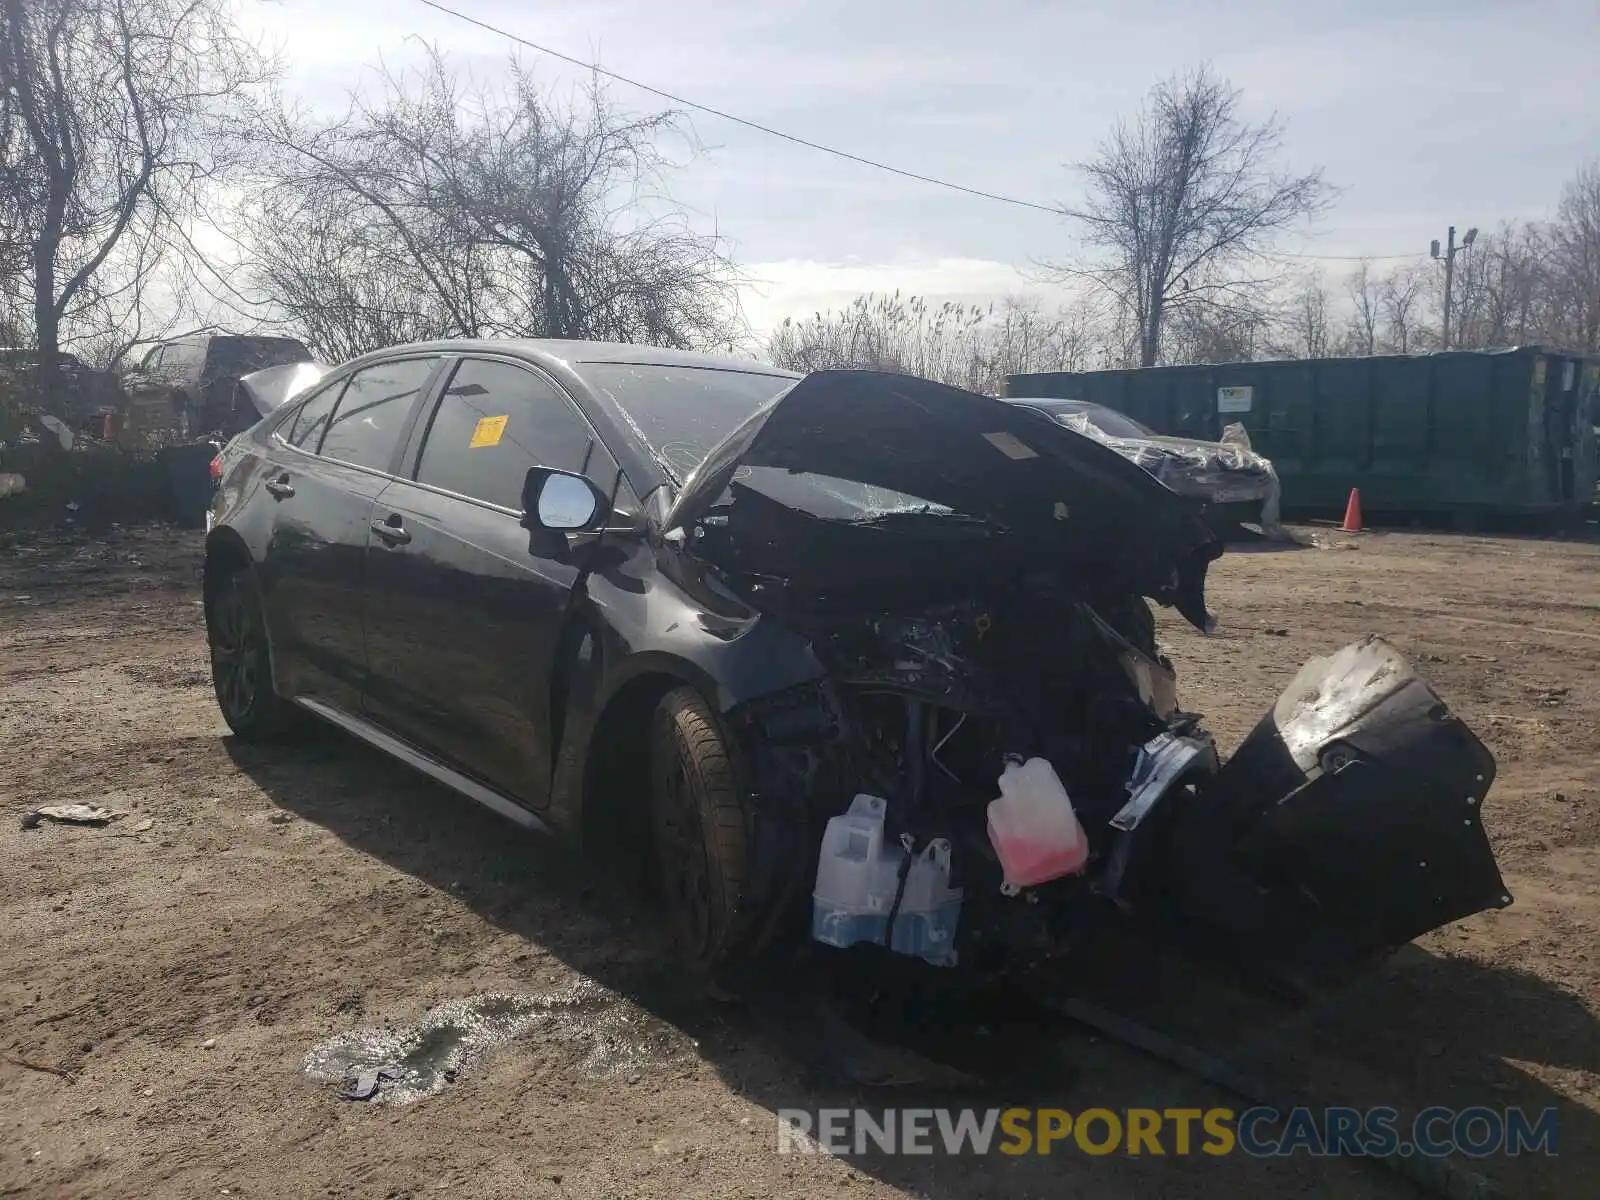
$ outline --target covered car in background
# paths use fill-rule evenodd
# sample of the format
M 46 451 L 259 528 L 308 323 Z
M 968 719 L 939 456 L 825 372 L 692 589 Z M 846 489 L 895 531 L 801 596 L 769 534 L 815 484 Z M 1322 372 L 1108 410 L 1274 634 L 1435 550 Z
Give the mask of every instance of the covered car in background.
M 1257 525 L 1263 535 L 1278 540 L 1289 540 L 1280 518 L 1281 487 L 1271 461 L 1253 451 L 1247 433 L 1239 423 L 1226 426 L 1221 442 L 1158 435 L 1135 420 L 1104 406 L 1079 400 L 1029 397 L 1009 401 L 1037 412 L 1080 434 L 1096 439 L 1146 470 L 1174 491 L 1205 502 L 1208 522 L 1220 536 L 1237 535 L 1241 526 Z
M 290 337 L 209 333 L 187 336 L 155 345 L 125 377 L 135 427 L 143 431 L 166 431 L 182 442 L 206 433 L 231 437 L 258 420 L 260 413 L 239 403 L 238 381 L 244 376 L 272 366 L 310 362 L 311 355 L 302 342 Z

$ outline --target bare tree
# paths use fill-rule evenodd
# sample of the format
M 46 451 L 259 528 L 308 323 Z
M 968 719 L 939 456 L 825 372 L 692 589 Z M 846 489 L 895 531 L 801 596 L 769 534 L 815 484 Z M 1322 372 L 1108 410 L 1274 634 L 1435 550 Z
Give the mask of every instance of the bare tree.
M 1168 355 L 1172 362 L 1192 364 L 1210 364 L 1247 361 L 1257 358 L 1265 347 L 1270 324 L 1267 314 L 1256 304 L 1235 305 L 1217 302 L 1184 304 L 1171 313 L 1169 334 L 1171 345 Z
M 1081 208 L 1063 210 L 1081 226 L 1089 243 L 1104 253 L 1099 261 L 1056 269 L 1094 281 L 1131 313 L 1137 326 L 1140 365 L 1154 365 L 1161 357 L 1163 332 L 1168 315 L 1187 305 L 1214 304 L 1232 312 L 1261 280 L 1239 276 L 1242 268 L 1259 266 L 1273 236 L 1322 208 L 1328 193 L 1319 170 L 1300 175 L 1279 173 L 1272 165 L 1282 143 L 1282 126 L 1275 117 L 1259 124 L 1246 121 L 1239 114 L 1239 92 L 1204 67 L 1158 85 L 1133 123 L 1120 123 L 1093 160 L 1080 166 L 1088 177 L 1088 199 Z
M 1524 223 L 1503 223 L 1495 233 L 1479 236 L 1470 250 L 1460 257 L 1456 269 L 1453 296 L 1452 344 L 1460 348 L 1478 348 L 1513 345 L 1539 339 L 1548 322 L 1550 303 L 1549 238 L 1539 225 Z
M 107 327 L 143 305 L 145 284 L 195 211 L 200 196 L 230 163 L 231 142 L 216 135 L 221 112 L 245 88 L 262 78 L 267 67 L 231 25 L 223 0 L 0 0 L 0 227 L 8 231 L 0 256 L 16 265 L 10 279 L 31 311 L 33 336 L 49 380 L 65 332 L 88 325 Z M 16 266 L 17 243 L 26 245 L 25 261 Z
M 1380 289 L 1379 304 L 1382 317 L 1386 349 L 1402 354 L 1424 350 L 1427 344 L 1427 327 L 1426 310 L 1430 278 L 1425 269 L 1417 265 L 1408 265 L 1390 272 L 1383 280 Z
M 1002 301 L 999 313 L 984 326 L 981 353 L 987 360 L 987 374 L 995 383 L 1006 374 L 1018 372 L 1075 371 L 1087 369 L 1100 343 L 1100 315 L 1089 301 L 1081 297 L 1059 308 L 1054 315 L 1047 314 L 1037 296 L 1008 296 Z
M 258 122 L 264 176 L 241 224 L 250 276 L 271 304 L 318 350 L 337 357 L 417 337 L 517 335 L 596 338 L 684 346 L 727 342 L 739 329 L 734 274 L 719 237 L 696 232 L 659 190 L 669 162 L 662 144 L 683 131 L 672 112 L 632 118 L 613 107 L 596 80 L 575 106 L 557 106 L 514 61 L 506 90 L 467 89 L 441 54 L 432 50 L 421 69 L 402 75 L 379 73 L 376 88 L 355 93 L 348 113 L 333 121 L 305 117 L 278 102 Z
M 373 223 L 363 196 L 324 181 L 324 185 L 300 190 L 286 184 L 259 192 L 243 220 L 247 244 L 247 271 L 253 284 L 305 343 L 329 361 L 343 361 L 375 348 L 465 332 L 482 332 L 475 324 L 458 321 L 449 301 L 474 283 L 470 260 L 447 279 L 425 269 L 429 261 L 404 258 L 404 245 L 394 228 Z M 442 296 L 431 290 L 432 281 L 441 281 Z M 429 243 L 418 237 L 419 250 L 425 255 Z M 404 227 L 415 231 L 420 222 L 414 219 Z
M 1346 279 L 1345 288 L 1350 307 L 1344 339 L 1345 353 L 1369 356 L 1377 353 L 1379 328 L 1381 321 L 1381 280 L 1375 276 L 1368 261 L 1364 260 Z
M 995 305 L 974 305 L 948 301 L 936 303 L 919 296 L 903 297 L 898 292 L 891 295 L 862 295 L 841 309 L 798 320 L 786 319 L 768 339 L 767 357 L 776 364 L 803 371 L 827 369 L 873 369 L 913 374 L 981 392 L 993 391 L 1006 374 L 1027 371 L 1070 371 L 1090 368 L 1100 344 L 1095 312 L 1085 304 L 1070 304 L 1051 317 L 1037 298 L 1012 296 Z
M 1573 349 L 1600 352 L 1600 159 L 1581 168 L 1565 186 L 1550 234 L 1551 248 L 1552 338 Z
M 1333 351 L 1333 341 L 1331 333 L 1330 301 L 1323 273 L 1313 270 L 1300 279 L 1288 299 L 1277 322 L 1280 330 L 1269 348 L 1278 357 L 1309 358 L 1325 357 Z

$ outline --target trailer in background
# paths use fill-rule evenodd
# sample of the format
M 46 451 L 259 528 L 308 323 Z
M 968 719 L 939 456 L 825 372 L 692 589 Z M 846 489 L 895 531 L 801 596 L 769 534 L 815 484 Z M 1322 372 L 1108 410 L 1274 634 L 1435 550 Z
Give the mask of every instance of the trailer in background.
M 1537 346 L 1494 351 L 1455 351 L 1416 355 L 1291 360 L 1006 376 L 1003 395 L 1081 399 L 1112 407 L 1164 434 L 1216 439 L 1226 423 L 1243 422 L 1255 449 L 1272 460 L 1282 483 L 1285 510 L 1341 512 L 1351 488 L 1359 488 L 1365 512 L 1572 517 L 1595 501 L 1597 476 L 1596 426 L 1600 424 L 1600 358 Z

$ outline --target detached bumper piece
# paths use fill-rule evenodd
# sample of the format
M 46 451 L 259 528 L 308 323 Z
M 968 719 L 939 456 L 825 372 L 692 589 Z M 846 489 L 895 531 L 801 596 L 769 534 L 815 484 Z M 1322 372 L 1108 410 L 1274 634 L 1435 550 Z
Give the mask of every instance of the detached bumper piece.
M 1481 822 L 1481 807 L 1496 772 L 1492 755 L 1387 641 L 1371 637 L 1306 665 L 1231 759 L 1181 814 L 1172 829 L 1169 883 L 1183 919 L 1212 933 L 1244 964 L 1295 982 L 1356 967 L 1444 923 L 1511 903 Z

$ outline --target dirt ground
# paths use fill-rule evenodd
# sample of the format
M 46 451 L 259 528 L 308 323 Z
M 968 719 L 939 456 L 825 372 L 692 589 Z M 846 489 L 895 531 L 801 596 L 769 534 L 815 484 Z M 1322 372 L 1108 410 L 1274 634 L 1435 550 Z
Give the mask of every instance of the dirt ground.
M 352 742 L 331 734 L 273 753 L 231 743 L 210 694 L 201 623 L 198 534 L 117 530 L 91 541 L 32 534 L 0 549 L 0 1087 L 0 1197 L 797 1196 L 1413 1196 L 1415 1186 L 1370 1164 L 1344 1160 L 1124 1156 L 835 1158 L 776 1154 L 776 1109 L 920 1101 L 863 1093 L 796 1062 L 772 1027 L 742 1008 L 675 993 L 655 917 L 619 899 L 587 865 Z M 1593 1196 L 1600 1143 L 1600 543 L 1396 532 L 1347 536 L 1319 531 L 1320 548 L 1229 554 L 1214 568 L 1210 603 L 1223 625 L 1207 639 L 1163 613 L 1162 638 L 1179 667 L 1187 707 L 1204 711 L 1225 752 L 1238 742 L 1303 660 L 1375 630 L 1391 637 L 1489 744 L 1500 765 L 1484 816 L 1516 905 L 1431 934 L 1336 1004 L 1296 1019 L 1242 1004 L 1231 1032 L 1206 1019 L 1205 988 L 1153 968 L 1111 983 L 1122 1006 L 1245 1064 L 1358 1103 L 1555 1107 L 1559 1154 L 1475 1163 L 1511 1196 Z M 514 1036 L 413 1105 L 353 1103 L 305 1073 L 306 1056 L 332 1036 L 380 1041 L 442 1002 L 487 994 L 519 997 L 491 1011 L 522 1014 Z M 1066 1027 L 1030 1032 L 1061 1070 L 1026 1095 L 1002 1081 L 979 1103 L 1173 1107 L 1230 1104 L 1226 1093 L 1107 1040 Z M 79 800 L 128 812 L 106 829 L 18 825 L 36 805 Z

